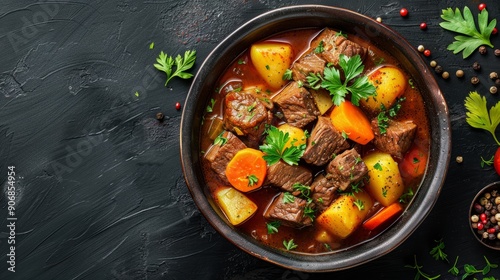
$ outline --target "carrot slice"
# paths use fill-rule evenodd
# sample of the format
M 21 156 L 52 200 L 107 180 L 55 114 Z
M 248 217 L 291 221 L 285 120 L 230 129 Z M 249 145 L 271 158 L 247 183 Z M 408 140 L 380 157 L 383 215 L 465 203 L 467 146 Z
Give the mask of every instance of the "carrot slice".
M 363 227 L 369 230 L 373 230 L 381 225 L 387 221 L 393 218 L 403 210 L 403 208 L 399 202 L 396 202 L 384 208 L 373 216 L 371 217 L 363 223 Z
M 354 105 L 349 101 L 343 101 L 340 105 L 335 107 L 330 114 L 330 118 L 334 127 L 338 130 L 347 134 L 348 138 L 360 144 L 364 145 L 371 141 L 374 137 L 374 134 L 371 128 L 370 122 L 366 116 L 360 108 Z
M 267 171 L 267 164 L 263 157 L 265 154 L 258 150 L 250 148 L 246 148 L 237 152 L 228 164 L 225 171 L 227 179 L 233 187 L 242 192 L 248 192 L 259 188 L 263 184 Z

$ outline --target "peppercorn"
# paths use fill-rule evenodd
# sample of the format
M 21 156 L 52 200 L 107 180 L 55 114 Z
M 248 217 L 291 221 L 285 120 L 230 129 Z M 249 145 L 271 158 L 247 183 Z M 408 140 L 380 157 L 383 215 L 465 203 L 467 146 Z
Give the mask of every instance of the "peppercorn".
M 377 17 L 376 20 L 377 22 L 381 23 L 382 22 L 382 18 L 381 17 Z
M 474 85 L 479 83 L 479 78 L 477 76 L 473 76 L 471 79 L 471 83 L 474 84 Z
M 477 223 L 479 221 L 479 217 L 476 215 L 472 215 L 471 217 L 471 221 L 475 223 Z
M 422 30 L 426 30 L 427 28 L 427 24 L 424 22 L 423 21 L 420 25 L 420 29 Z
M 496 94 L 497 92 L 497 87 L 495 86 L 491 86 L 489 90 L 491 94 Z
M 434 70 L 436 70 L 434 71 L 438 74 L 440 74 L 444 71 L 443 70 L 442 66 L 438 65 L 437 65 Z
M 408 14 L 408 10 L 406 8 L 402 8 L 401 10 L 400 8 L 400 14 L 402 17 L 406 17 Z
M 479 52 L 482 56 L 483 55 L 487 53 L 487 50 L 485 46 L 480 46 L 479 48 Z
M 478 9 L 481 11 L 486 8 L 486 4 L 485 3 L 481 3 L 478 5 Z
M 164 117 L 164 114 L 162 112 L 158 112 L 156 115 L 156 119 L 160 121 L 163 121 Z
M 442 78 L 444 79 L 448 79 L 449 77 L 449 73 L 446 71 L 442 73 Z
M 417 48 L 418 51 L 420 52 L 424 52 L 425 48 L 423 45 L 419 45 Z
M 437 66 L 437 62 L 434 60 L 433 59 L 430 63 L 430 66 L 433 68 Z
M 500 204 L 500 196 L 496 196 L 498 197 L 495 197 L 495 204 L 498 205 Z
M 474 70 L 479 71 L 481 69 L 481 65 L 477 62 L 474 62 L 472 66 Z
M 425 55 L 423 56 L 429 57 L 431 55 L 431 51 L 427 49 L 425 50 L 424 50 L 423 54 Z
M 176 110 L 180 110 L 181 109 L 181 105 L 178 101 L 175 105 Z
M 490 79 L 494 80 L 498 79 L 498 75 L 497 72 L 491 72 L 489 75 Z
M 500 49 L 495 49 L 494 52 L 495 57 L 496 56 L 500 56 Z
M 458 78 L 462 78 L 464 75 L 464 71 L 460 69 L 456 71 L 456 75 Z
M 462 163 L 463 161 L 463 157 L 461 156 L 457 156 L 456 159 L 457 164 L 458 163 Z

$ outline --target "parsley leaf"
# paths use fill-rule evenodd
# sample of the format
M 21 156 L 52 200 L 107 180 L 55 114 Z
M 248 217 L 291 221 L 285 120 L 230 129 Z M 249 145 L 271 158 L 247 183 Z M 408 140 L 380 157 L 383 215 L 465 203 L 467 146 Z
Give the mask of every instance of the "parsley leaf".
M 247 176 L 248 182 L 248 186 L 252 186 L 256 184 L 258 181 L 258 177 L 256 175 L 252 174 Z
M 306 78 L 306 80 L 308 83 L 310 88 L 317 90 L 320 88 L 322 80 L 323 80 L 320 73 L 316 74 L 314 72 L 310 72 Z
M 304 144 L 297 146 L 293 145 L 285 148 L 285 144 L 287 143 L 290 138 L 289 134 L 282 131 L 271 125 L 267 130 L 268 135 L 267 135 L 265 140 L 265 144 L 259 147 L 260 150 L 265 153 L 264 158 L 268 164 L 268 165 L 272 165 L 276 163 L 281 159 L 285 162 L 290 165 L 297 165 L 305 150 L 306 145 Z
M 295 201 L 295 196 L 294 196 L 290 193 L 289 192 L 285 192 L 283 196 L 283 200 L 284 204 L 291 203 Z
M 447 258 L 447 254 L 443 251 L 445 247 L 444 243 L 441 238 L 441 240 L 435 240 L 436 243 L 438 243 L 435 247 L 434 246 L 430 252 L 430 253 L 435 260 L 439 260 L 439 259 L 444 261 L 449 262 Z
M 282 80 L 292 80 L 293 76 L 293 73 L 291 69 L 286 69 L 285 72 L 282 77 Z
M 344 82 L 341 81 L 339 70 L 334 67 L 325 67 L 324 72 L 324 79 L 321 84 L 321 87 L 330 91 L 330 94 L 335 105 L 340 105 L 345 99 L 347 93 L 351 93 L 351 101 L 354 105 L 359 106 L 359 100 L 363 98 L 364 99 L 369 97 L 375 95 L 375 88 L 368 80 L 367 76 L 360 76 L 364 69 L 361 58 L 358 54 L 352 57 L 348 57 L 343 54 L 340 54 L 339 59 L 339 67 L 343 70 L 345 78 Z
M 222 146 L 227 143 L 227 138 L 223 137 L 224 131 L 222 131 L 214 140 L 214 145 L 218 145 Z
M 178 77 L 183 79 L 187 79 L 193 76 L 191 73 L 187 73 L 186 71 L 193 67 L 196 59 L 196 50 L 187 50 L 182 58 L 181 55 L 177 55 L 174 60 L 173 56 L 169 56 L 162 51 L 156 59 L 157 63 L 153 64 L 155 68 L 166 73 L 166 78 L 165 87 L 170 80 L 174 77 Z M 173 71 L 174 66 L 177 68 Z
M 318 54 L 323 52 L 324 50 L 324 42 L 321 40 L 318 45 L 314 50 L 315 53 Z
M 280 221 L 271 221 L 273 222 L 266 223 L 267 230 L 268 234 L 273 234 L 278 232 L 278 229 L 281 224 Z
M 488 112 L 486 98 L 475 91 L 469 93 L 469 95 L 465 100 L 465 108 L 467 109 L 466 116 L 466 120 L 469 125 L 475 128 L 483 129 L 489 131 L 498 145 L 500 144 L 495 134 L 495 130 L 500 123 L 500 101 L 495 104 Z
M 482 45 L 486 45 L 493 47 L 492 43 L 490 41 L 490 36 L 492 31 L 496 25 L 496 19 L 494 19 L 488 23 L 488 13 L 486 9 L 483 9 L 478 15 L 478 20 L 479 30 L 477 30 L 473 16 L 469 8 L 466 5 L 463 10 L 463 15 L 457 7 L 454 12 L 452 8 L 443 9 L 442 11 L 441 18 L 445 21 L 440 23 L 441 27 L 447 30 L 462 34 L 453 38 L 456 40 L 446 48 L 456 54 L 463 50 L 463 57 L 464 59 L 471 55 L 475 49 Z
M 292 250 L 298 247 L 299 246 L 295 244 L 293 239 L 291 239 L 288 241 L 284 240 L 283 243 L 283 244 L 287 251 L 288 250 Z

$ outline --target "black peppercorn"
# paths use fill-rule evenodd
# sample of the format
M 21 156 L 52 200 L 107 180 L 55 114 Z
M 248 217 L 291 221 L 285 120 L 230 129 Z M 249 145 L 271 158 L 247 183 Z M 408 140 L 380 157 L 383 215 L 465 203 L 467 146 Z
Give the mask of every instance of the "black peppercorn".
M 494 52 L 495 56 L 500 56 L 500 49 L 495 49 Z
M 500 86 L 500 79 L 496 79 L 495 81 L 495 85 Z
M 479 52 L 482 56 L 483 55 L 487 53 L 487 50 L 485 46 L 480 46 L 479 48 Z
M 481 65 L 477 62 L 474 62 L 472 66 L 474 70 L 479 71 L 481 69 Z
M 491 72 L 489 75 L 490 79 L 494 80 L 498 79 L 498 75 L 497 72 Z
M 164 114 L 160 112 L 159 111 L 156 115 L 156 119 L 160 121 L 163 121 L 164 117 Z
M 435 71 L 437 74 L 441 74 L 443 71 L 443 70 L 442 66 L 438 65 L 436 65 L 435 70 Z

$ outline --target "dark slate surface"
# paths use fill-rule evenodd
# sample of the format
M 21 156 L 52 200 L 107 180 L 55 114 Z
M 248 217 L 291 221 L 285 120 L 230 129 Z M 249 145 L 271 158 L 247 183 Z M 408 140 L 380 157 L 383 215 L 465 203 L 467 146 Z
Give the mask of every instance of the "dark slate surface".
M 467 6 L 476 14 L 479 1 L 386 1 L 282 1 L 278 0 L 172 1 L 47 1 L 9 0 L 0 4 L 0 183 L 2 187 L 0 214 L 0 279 L 350 279 L 413 279 L 415 271 L 404 265 L 413 265 L 414 255 L 429 275 L 441 274 L 442 279 L 454 279 L 447 271 L 452 265 L 434 259 L 428 254 L 437 239 L 443 239 L 451 263 L 458 254 L 460 269 L 466 262 L 482 268 L 484 255 L 492 262 L 500 263 L 499 254 L 478 244 L 470 233 L 467 222 L 467 210 L 473 196 L 482 186 L 499 179 L 491 167 L 480 168 L 481 156 L 489 159 L 497 147 L 487 132 L 471 129 L 465 122 L 463 100 L 469 91 L 476 90 L 487 96 L 490 106 L 500 98 L 487 93 L 492 83 L 487 76 L 490 71 L 500 71 L 499 60 L 490 48 L 484 57 L 476 53 L 466 61 L 445 49 L 455 35 L 438 27 L 441 8 Z M 432 57 L 452 74 L 449 80 L 437 79 L 449 104 L 453 135 L 452 160 L 439 200 L 426 220 L 410 238 L 390 253 L 372 262 L 349 270 L 331 273 L 311 274 L 283 269 L 247 255 L 220 236 L 206 221 L 196 208 L 186 188 L 179 162 L 179 126 L 182 112 L 175 109 L 175 102 L 183 103 L 191 81 L 175 79 L 165 88 L 163 75 L 151 66 L 160 50 L 172 54 L 195 48 L 198 52 L 196 71 L 210 51 L 235 28 L 256 15 L 274 8 L 301 3 L 327 4 L 348 8 L 374 18 L 381 16 L 383 23 L 399 32 L 415 47 L 422 43 L 432 51 Z M 7 202 L 8 166 L 15 166 L 15 233 L 15 274 L 7 270 L 10 251 Z M 490 18 L 500 16 L 498 1 L 487 1 Z M 473 87 L 468 80 L 474 73 L 480 77 L 481 84 Z M 466 72 L 466 78 L 459 80 L 453 74 L 460 67 Z M 484 69 L 476 74 L 471 66 L 474 61 L 480 62 Z M 401 7 L 407 7 L 411 15 L 403 19 L 398 12 Z M 165 113 L 164 123 L 154 119 L 157 112 Z M 419 23 L 426 20 L 428 31 L 420 31 Z M 453 159 L 460 154 L 465 158 L 461 165 Z M 500 40 L 496 34 L 491 41 L 500 48 Z M 500 277 L 500 268 L 489 275 Z M 150 42 L 155 42 L 155 50 L 149 50 Z

